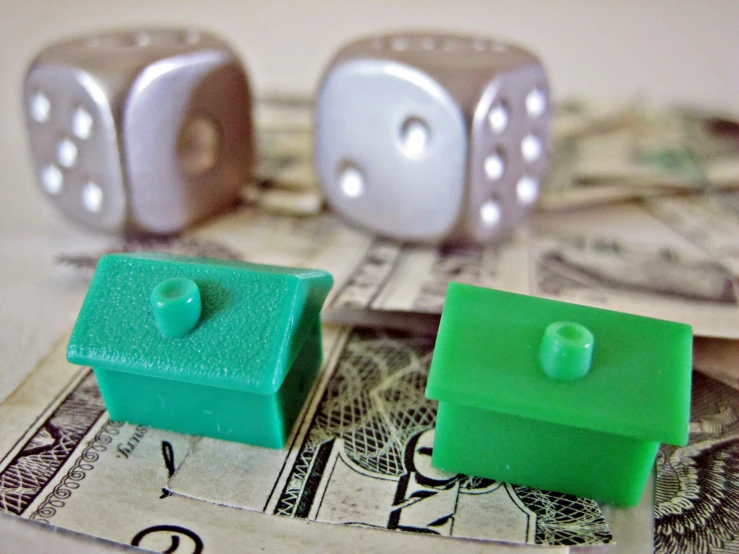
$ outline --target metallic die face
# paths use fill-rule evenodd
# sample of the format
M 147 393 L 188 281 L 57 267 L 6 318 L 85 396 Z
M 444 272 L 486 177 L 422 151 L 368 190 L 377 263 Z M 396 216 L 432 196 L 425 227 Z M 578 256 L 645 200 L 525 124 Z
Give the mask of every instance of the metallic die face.
M 24 88 L 24 105 L 32 157 L 39 185 L 43 191 L 66 215 L 92 228 L 108 232 L 116 232 L 122 230 L 126 220 L 126 196 L 113 116 L 104 90 L 92 75 L 81 70 L 70 67 L 37 63 L 29 69 Z
M 480 98 L 472 123 L 469 168 L 469 191 L 467 201 L 467 232 L 477 241 L 489 241 L 509 233 L 529 212 L 537 198 L 546 162 L 549 137 L 549 88 L 543 67 L 537 64 L 527 64 L 513 70 L 496 75 Z
M 34 162 L 41 186 L 67 214 L 91 227 L 106 231 L 174 232 L 234 201 L 253 164 L 253 143 L 248 82 L 241 65 L 225 43 L 206 32 L 170 29 L 146 29 L 90 35 L 59 42 L 39 52 L 29 72 L 23 94 Z
M 240 65 L 227 50 L 202 50 L 161 60 L 147 67 L 133 84 L 123 114 L 123 139 L 125 162 L 131 194 L 131 216 L 137 227 L 159 233 L 175 232 L 233 202 L 248 177 L 254 155 L 250 107 L 251 100 L 247 79 Z
M 454 229 L 462 213 L 467 159 L 467 133 L 463 114 L 455 100 L 431 77 L 416 68 L 390 60 L 356 57 L 339 63 L 329 70 L 318 93 L 316 109 L 315 161 L 317 174 L 327 200 L 334 209 L 355 223 L 382 234 L 401 239 L 424 241 L 440 240 Z

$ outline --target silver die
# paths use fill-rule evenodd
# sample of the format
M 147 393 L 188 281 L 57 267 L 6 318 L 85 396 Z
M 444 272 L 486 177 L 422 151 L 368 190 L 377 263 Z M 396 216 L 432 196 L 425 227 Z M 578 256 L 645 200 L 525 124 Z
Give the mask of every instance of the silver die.
M 24 86 L 25 113 L 31 151 L 41 190 L 69 217 L 93 229 L 113 233 L 174 234 L 236 202 L 242 186 L 250 177 L 255 159 L 250 90 L 247 75 L 239 59 L 224 42 L 207 32 L 169 29 L 144 29 L 111 32 L 66 40 L 52 45 L 40 52 L 28 70 Z
M 537 198 L 539 184 L 546 165 L 549 136 L 549 90 L 546 72 L 537 57 L 523 48 L 482 38 L 421 33 L 406 33 L 365 38 L 344 46 L 328 65 L 318 90 L 315 107 L 315 162 L 318 179 L 329 205 L 351 222 L 381 235 L 407 241 L 491 243 L 505 238 L 529 214 Z

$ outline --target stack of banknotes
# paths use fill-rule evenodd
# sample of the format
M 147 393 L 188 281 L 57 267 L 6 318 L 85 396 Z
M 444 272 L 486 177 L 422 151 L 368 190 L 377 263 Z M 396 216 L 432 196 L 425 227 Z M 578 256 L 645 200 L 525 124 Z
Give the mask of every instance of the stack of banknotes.
M 240 551 L 249 540 L 256 551 L 267 532 L 284 548 L 349 551 L 361 544 L 367 551 L 616 552 L 739 552 L 739 130 L 729 118 L 679 108 L 656 110 L 639 101 L 617 106 L 571 101 L 558 106 L 554 120 L 550 167 L 536 214 L 508 242 L 487 247 L 440 248 L 391 241 L 350 226 L 325 209 L 312 169 L 310 100 L 301 98 L 266 97 L 256 109 L 261 159 L 256 180 L 246 184 L 241 207 L 180 237 L 163 240 L 125 240 L 106 251 L 59 251 L 57 267 L 83 281 L 90 278 L 100 255 L 108 251 L 154 250 L 329 270 L 336 280 L 323 312 L 325 364 L 286 449 L 268 450 L 130 425 L 109 420 L 91 370 L 68 365 L 64 357 L 65 337 L 23 385 L 0 406 L 0 511 L 117 542 L 163 552 Z M 687 323 L 695 331 L 693 400 L 689 446 L 661 448 L 652 481 L 638 507 L 624 510 L 575 497 L 462 475 L 445 474 L 429 465 L 436 408 L 423 394 L 446 287 L 451 280 Z

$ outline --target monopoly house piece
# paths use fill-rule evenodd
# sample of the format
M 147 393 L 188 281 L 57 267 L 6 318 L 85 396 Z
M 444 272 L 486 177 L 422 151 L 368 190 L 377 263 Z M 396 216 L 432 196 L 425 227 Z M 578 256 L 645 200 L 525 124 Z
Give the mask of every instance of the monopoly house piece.
M 153 254 L 111 255 L 101 258 L 68 345 L 67 358 L 72 363 L 92 366 L 111 419 L 181 432 L 275 448 L 283 447 L 319 370 L 322 360 L 320 311 L 333 282 L 331 275 L 323 271 L 285 268 L 237 262 Z
M 436 468 L 552 491 L 573 494 L 620 505 L 636 505 L 641 497 L 661 443 L 685 445 L 688 439 L 692 361 L 692 328 L 682 324 L 460 284 L 451 283 L 447 293 L 425 395 L 439 402 L 432 461 Z

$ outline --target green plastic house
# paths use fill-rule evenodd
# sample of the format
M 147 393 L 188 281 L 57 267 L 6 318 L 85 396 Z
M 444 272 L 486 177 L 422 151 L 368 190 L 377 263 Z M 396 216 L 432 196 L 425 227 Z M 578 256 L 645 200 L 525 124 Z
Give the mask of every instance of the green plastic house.
M 692 369 L 692 329 L 687 325 L 461 284 L 449 284 L 426 390 L 427 397 L 439 401 L 431 465 L 440 469 L 557 492 L 577 495 L 619 505 L 632 506 L 639 503 L 661 443 L 685 445 L 688 439 Z
M 276 267 L 237 262 L 152 254 L 121 255 L 113 254 L 101 257 L 66 350 L 69 362 L 93 367 L 104 401 L 112 419 L 190 434 L 211 437 L 280 449 L 285 443 L 320 368 L 322 358 L 320 310 L 333 282 L 331 275 L 323 271 Z

